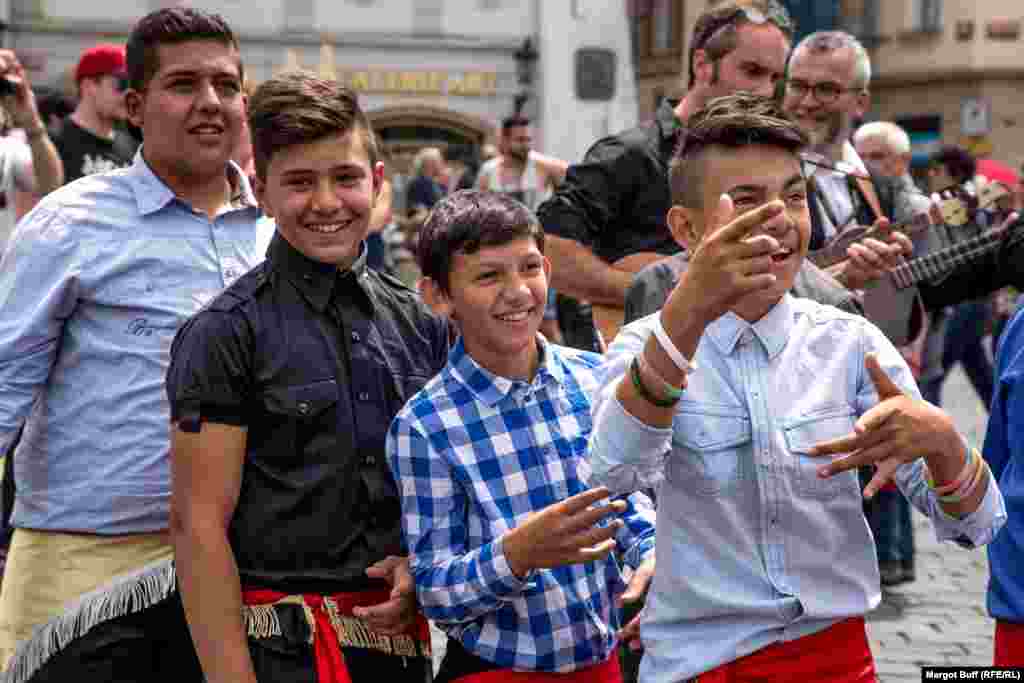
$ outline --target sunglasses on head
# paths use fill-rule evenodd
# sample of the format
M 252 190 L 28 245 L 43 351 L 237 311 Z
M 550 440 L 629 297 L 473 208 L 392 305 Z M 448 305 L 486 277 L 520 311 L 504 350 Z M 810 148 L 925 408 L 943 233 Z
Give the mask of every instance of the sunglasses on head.
M 785 9 L 781 5 L 769 4 L 767 13 L 757 8 L 744 6 L 736 7 L 716 20 L 708 23 L 699 36 L 695 36 L 693 42 L 693 50 L 702 49 L 713 42 L 726 30 L 736 25 L 742 19 L 751 24 L 760 25 L 771 23 L 786 33 L 792 33 L 794 29 L 793 24 Z

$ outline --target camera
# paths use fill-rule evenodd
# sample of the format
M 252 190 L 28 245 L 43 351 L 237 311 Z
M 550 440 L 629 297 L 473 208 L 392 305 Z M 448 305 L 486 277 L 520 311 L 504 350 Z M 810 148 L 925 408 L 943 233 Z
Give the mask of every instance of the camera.
M 0 77 L 0 97 L 11 96 L 17 92 L 17 87 L 14 82 L 6 78 Z

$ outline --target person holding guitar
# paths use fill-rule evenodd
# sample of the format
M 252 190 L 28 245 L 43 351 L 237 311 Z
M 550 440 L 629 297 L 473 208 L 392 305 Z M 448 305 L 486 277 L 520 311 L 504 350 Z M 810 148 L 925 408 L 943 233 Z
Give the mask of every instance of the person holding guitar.
M 668 161 L 688 117 L 714 98 L 741 90 L 770 96 L 783 74 L 795 27 L 785 9 L 777 0 L 731 0 L 707 10 L 698 18 L 690 41 L 689 60 L 689 88 L 683 100 L 663 102 L 654 121 L 599 140 L 589 150 L 581 163 L 570 165 L 565 181 L 550 199 L 540 206 L 537 212 L 548 238 L 548 255 L 552 263 L 552 286 L 562 293 L 592 304 L 595 322 L 606 344 L 611 342 L 621 324 L 626 294 L 636 272 L 650 263 L 679 251 L 665 220 L 671 202 L 668 181 Z

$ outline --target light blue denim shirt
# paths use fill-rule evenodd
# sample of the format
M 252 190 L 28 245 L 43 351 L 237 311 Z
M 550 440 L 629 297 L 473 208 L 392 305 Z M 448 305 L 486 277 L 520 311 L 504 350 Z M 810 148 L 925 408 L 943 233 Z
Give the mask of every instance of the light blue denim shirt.
M 256 248 L 257 207 L 244 175 L 232 164 L 229 170 L 237 180 L 236 200 L 213 220 L 179 200 L 146 164 L 139 151 L 131 167 L 80 179 L 48 195 L 19 224 L 0 265 L 0 454 L 8 450 L 23 423 L 25 432 L 14 456 L 17 492 L 13 523 L 22 528 L 116 534 L 162 530 L 168 527 L 170 488 L 169 455 L 169 413 L 164 388 L 170 345 L 178 326 L 210 299 L 263 258 Z
M 695 355 L 699 368 L 692 373 L 670 429 L 652 429 L 627 413 L 613 393 L 634 355 L 641 350 L 652 330 L 652 315 L 623 328 L 608 351 L 590 444 L 595 484 L 607 484 L 618 494 L 658 484 L 657 570 L 640 627 L 646 650 L 640 673 L 644 683 L 678 682 L 780 641 L 789 641 L 821 630 L 844 618 L 864 614 L 878 605 L 881 595 L 874 543 L 864 516 L 857 473 L 852 471 L 821 480 L 815 471 L 826 459 L 807 456 L 812 445 L 851 433 L 856 419 L 879 401 L 864 364 L 866 353 L 877 352 L 882 367 L 905 391 L 921 396 L 902 357 L 880 331 L 865 320 L 824 305 L 787 296 L 753 326 L 730 312 L 706 328 Z M 897 470 L 898 485 L 912 503 L 934 521 L 938 538 L 972 546 L 989 542 L 1005 521 L 1005 506 L 997 486 L 991 484 L 979 510 L 959 521 L 944 513 L 923 478 L 923 462 L 918 460 Z

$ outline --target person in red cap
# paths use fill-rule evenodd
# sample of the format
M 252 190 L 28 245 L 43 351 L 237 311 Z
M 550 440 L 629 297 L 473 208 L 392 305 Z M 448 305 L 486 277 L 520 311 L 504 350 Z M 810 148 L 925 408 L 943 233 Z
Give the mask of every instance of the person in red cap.
M 126 55 L 124 46 L 111 44 L 99 44 L 84 51 L 74 72 L 79 94 L 79 103 L 63 127 L 55 143 L 64 165 L 66 183 L 85 176 L 130 165 L 138 143 L 126 132 L 117 126 L 127 118 L 124 96 L 126 84 Z

